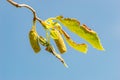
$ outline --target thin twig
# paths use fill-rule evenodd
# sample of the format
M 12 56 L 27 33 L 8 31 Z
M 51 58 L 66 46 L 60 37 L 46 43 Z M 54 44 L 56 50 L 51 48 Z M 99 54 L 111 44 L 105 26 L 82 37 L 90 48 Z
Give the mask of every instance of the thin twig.
M 68 68 L 68 66 L 65 62 L 63 58 L 62 58 L 60 54 L 57 54 L 53 47 L 50 45 L 46 47 L 46 50 L 54 55 L 55 57 L 59 59 L 66 68 Z
M 26 4 L 20 4 L 12 0 L 6 0 L 14 6 L 19 8 L 24 7 L 28 9 L 33 13 L 33 17 L 35 17 L 32 19 L 37 20 L 41 23 L 42 21 L 43 20 L 38 17 L 37 16 L 36 11 L 30 6 Z
M 62 62 L 65 67 L 68 67 L 64 60 L 61 56 L 60 54 L 56 53 L 56 52 L 53 46 L 48 42 L 41 36 L 37 35 L 39 36 L 39 40 L 40 44 L 46 47 L 46 51 L 50 52 L 51 53 Z

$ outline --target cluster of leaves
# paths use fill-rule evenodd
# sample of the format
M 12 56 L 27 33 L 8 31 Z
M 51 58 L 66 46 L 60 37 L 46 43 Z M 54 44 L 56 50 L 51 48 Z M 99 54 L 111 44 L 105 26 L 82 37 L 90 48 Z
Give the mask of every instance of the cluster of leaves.
M 37 53 L 41 50 L 40 45 L 41 43 L 41 45 L 46 47 L 46 51 L 50 52 L 51 53 L 55 56 L 67 67 L 67 65 L 64 60 L 61 56 L 60 54 L 57 54 L 53 46 L 51 45 L 50 40 L 51 39 L 53 39 L 54 40 L 56 45 L 58 49 L 61 54 L 65 53 L 67 50 L 66 46 L 64 42 L 64 40 L 65 39 L 68 44 L 73 48 L 76 50 L 77 50 L 85 54 L 86 53 L 88 49 L 87 44 L 83 43 L 80 44 L 73 41 L 69 35 L 63 30 L 61 24 L 63 25 L 72 32 L 76 34 L 80 37 L 85 40 L 89 43 L 95 48 L 99 50 L 104 50 L 104 48 L 103 48 L 99 38 L 96 32 L 91 29 L 88 28 L 85 24 L 81 25 L 80 26 L 80 22 L 78 20 L 71 18 L 65 18 L 62 16 L 56 16 L 58 17 L 50 18 L 49 18 L 46 20 L 45 21 L 41 20 L 41 22 L 40 22 L 46 31 L 46 36 L 47 34 L 46 38 L 43 37 L 38 35 L 37 31 L 36 30 L 36 19 L 33 19 L 33 25 L 29 33 L 29 37 L 31 45 L 35 53 Z M 64 37 L 64 39 L 62 38 Z
M 104 48 L 103 48 L 99 38 L 96 32 L 91 29 L 88 28 L 85 24 L 81 25 L 80 26 L 80 22 L 78 20 L 71 18 L 64 18 L 63 16 L 59 16 L 52 18 L 48 18 L 48 19 L 44 21 L 37 17 L 36 11 L 30 6 L 25 4 L 19 4 L 16 2 L 12 0 L 6 0 L 10 3 L 16 7 L 20 8 L 23 7 L 27 8 L 28 9 L 32 12 L 34 17 L 33 22 L 32 28 L 31 29 L 29 33 L 29 35 L 30 43 L 35 53 L 36 53 L 40 52 L 41 48 L 40 49 L 40 45 L 47 47 L 46 48 L 45 50 L 51 53 L 57 58 L 67 67 L 67 65 L 64 60 L 61 56 L 60 54 L 56 53 L 56 52 L 53 46 L 51 45 L 50 41 L 51 37 L 55 42 L 56 45 L 58 49 L 61 54 L 65 53 L 67 50 L 66 46 L 64 42 L 64 40 L 65 39 L 68 44 L 73 48 L 76 50 L 77 50 L 85 54 L 85 52 L 86 54 L 88 49 L 87 44 L 83 43 L 80 44 L 73 41 L 69 35 L 63 30 L 61 25 L 59 24 L 61 24 L 66 27 L 72 32 L 76 34 L 80 37 L 85 40 L 89 43 L 95 48 L 99 50 L 104 50 Z M 39 21 L 42 25 L 46 31 L 46 36 L 47 34 L 46 38 L 43 37 L 38 35 L 38 34 L 36 30 L 36 21 Z M 64 39 L 62 38 L 64 37 Z

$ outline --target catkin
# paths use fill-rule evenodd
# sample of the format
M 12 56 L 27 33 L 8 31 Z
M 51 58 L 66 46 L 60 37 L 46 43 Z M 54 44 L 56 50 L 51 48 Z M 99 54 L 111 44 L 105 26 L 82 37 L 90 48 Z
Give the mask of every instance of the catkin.
M 37 31 L 31 30 L 29 33 L 29 38 L 31 46 L 33 49 L 35 53 L 37 53 L 41 50 L 40 46 L 38 42 L 38 36 L 36 32 Z
M 58 31 L 54 29 L 55 32 L 57 36 L 57 39 L 54 39 L 55 42 L 57 47 L 61 54 L 62 52 L 62 54 L 67 51 L 66 46 L 62 37 L 59 31 Z

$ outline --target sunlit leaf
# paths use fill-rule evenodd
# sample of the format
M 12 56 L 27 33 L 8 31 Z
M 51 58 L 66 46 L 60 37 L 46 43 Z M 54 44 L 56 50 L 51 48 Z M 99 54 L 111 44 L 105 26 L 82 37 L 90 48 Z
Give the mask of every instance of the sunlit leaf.
M 53 22 L 52 18 L 49 18 L 43 22 L 42 25 L 46 27 L 46 26 L 50 26 L 46 28 L 50 33 L 50 37 L 55 41 L 57 47 L 61 54 L 62 53 L 66 52 L 66 46 L 59 31 L 58 31 L 54 28 L 58 28 L 55 26 L 60 26 L 59 23 Z M 48 36 L 49 38 L 49 35 Z
M 73 41 L 70 37 L 66 32 L 62 30 L 64 36 L 67 42 L 70 46 L 76 50 L 80 51 L 81 52 L 86 53 L 87 51 L 87 45 L 83 43 L 81 44 L 79 44 Z
M 56 39 L 58 39 L 58 34 L 57 36 L 56 30 L 52 29 L 51 31 L 50 29 L 50 34 L 51 38 Z
M 88 42 L 95 48 L 99 50 L 104 50 L 104 48 L 103 48 L 99 38 L 96 32 L 90 29 L 85 25 L 80 25 L 80 22 L 75 19 L 69 18 L 64 18 L 61 16 L 56 17 L 57 21 L 58 19 L 59 21 L 60 22 L 65 26 L 71 31 L 79 36 Z
M 48 29 L 52 27 L 52 26 L 45 21 L 41 21 L 42 26 L 46 29 Z
M 35 30 L 32 29 L 29 33 L 29 38 L 31 46 L 33 49 L 35 53 L 37 53 L 41 50 L 40 46 L 38 42 L 38 36 Z
M 54 29 L 52 29 L 50 32 L 51 33 L 51 36 L 53 39 L 60 39 L 58 38 L 57 32 L 58 32 L 64 35 L 65 36 L 65 38 L 68 44 L 73 48 L 76 50 L 80 51 L 80 52 L 86 53 L 87 52 L 87 45 L 86 44 L 79 44 L 75 42 L 70 38 L 66 32 L 62 30 L 62 28 L 61 25 L 59 23 L 55 22 L 53 20 L 51 20 L 51 18 L 48 19 L 47 21 L 49 24 L 52 24 L 54 26 L 55 26 Z M 56 32 L 56 30 L 58 31 Z M 57 29 L 55 30 L 55 29 Z M 53 18 L 52 18 L 53 19 Z
M 43 22 L 47 23 L 47 25 L 51 26 L 49 27 L 48 28 L 48 29 L 59 28 L 61 28 L 61 25 L 57 22 L 55 22 L 53 21 L 57 19 L 55 18 L 49 18 Z
M 66 46 L 62 37 L 60 33 L 60 32 L 55 29 L 52 29 L 51 31 L 54 36 L 55 34 L 55 37 L 53 38 L 59 51 L 61 52 L 59 53 L 63 53 L 66 52 L 67 48 L 66 50 Z
M 33 20 L 33 25 L 29 33 L 29 38 L 31 46 L 33 49 L 35 53 L 37 53 L 41 50 L 38 40 L 38 35 L 36 31 L 36 20 Z

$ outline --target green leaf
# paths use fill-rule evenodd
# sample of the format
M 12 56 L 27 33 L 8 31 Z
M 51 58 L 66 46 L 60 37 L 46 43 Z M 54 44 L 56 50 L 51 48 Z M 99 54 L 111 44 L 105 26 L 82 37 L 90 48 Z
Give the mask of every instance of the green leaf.
M 56 19 L 60 21 L 58 22 L 60 22 L 65 26 L 72 32 L 76 34 L 88 42 L 95 48 L 99 50 L 104 50 L 104 49 L 97 34 L 96 32 L 90 29 L 85 25 L 80 25 L 80 22 L 78 20 L 71 18 L 64 18 L 61 16 L 57 16 Z

